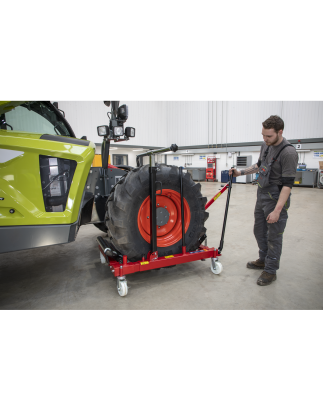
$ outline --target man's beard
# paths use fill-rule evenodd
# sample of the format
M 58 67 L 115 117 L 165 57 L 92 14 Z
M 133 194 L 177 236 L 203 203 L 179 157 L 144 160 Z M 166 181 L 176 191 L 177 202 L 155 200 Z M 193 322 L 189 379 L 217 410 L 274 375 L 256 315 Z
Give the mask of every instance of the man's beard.
M 266 144 L 267 146 L 271 146 L 275 144 L 279 141 L 279 137 L 277 132 L 275 141 L 268 143 L 266 141 Z

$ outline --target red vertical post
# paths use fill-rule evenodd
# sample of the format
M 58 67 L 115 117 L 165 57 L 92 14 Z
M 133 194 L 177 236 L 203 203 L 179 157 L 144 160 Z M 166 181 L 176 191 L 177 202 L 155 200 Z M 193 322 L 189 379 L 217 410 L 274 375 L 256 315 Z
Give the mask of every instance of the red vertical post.
M 126 265 L 127 263 L 127 256 L 125 255 L 123 255 L 123 265 Z

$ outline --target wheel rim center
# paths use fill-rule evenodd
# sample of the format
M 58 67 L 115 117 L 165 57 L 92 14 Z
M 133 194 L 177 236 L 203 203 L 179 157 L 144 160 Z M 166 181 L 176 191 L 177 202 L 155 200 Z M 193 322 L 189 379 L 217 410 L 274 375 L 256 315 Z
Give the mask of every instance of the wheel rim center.
M 157 224 L 159 227 L 163 226 L 167 224 L 169 220 L 170 214 L 167 210 L 166 208 L 161 207 L 157 207 L 156 213 L 157 217 Z

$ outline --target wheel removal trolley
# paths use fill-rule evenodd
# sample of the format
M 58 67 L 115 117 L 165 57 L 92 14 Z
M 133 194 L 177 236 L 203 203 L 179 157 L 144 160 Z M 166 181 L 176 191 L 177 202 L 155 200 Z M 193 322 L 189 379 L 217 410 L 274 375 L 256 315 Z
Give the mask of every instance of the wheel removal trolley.
M 231 174 L 228 182 L 205 206 L 205 211 L 221 194 L 228 189 L 223 225 L 219 248 L 207 247 L 206 234 L 199 239 L 200 246 L 194 251 L 187 252 L 185 243 L 184 210 L 183 177 L 183 167 L 179 167 L 181 210 L 182 242 L 182 253 L 159 257 L 157 247 L 157 237 L 156 228 L 157 224 L 156 201 L 156 177 L 157 167 L 155 166 L 154 155 L 156 152 L 177 151 L 177 146 L 173 145 L 169 148 L 150 151 L 144 155 L 150 155 L 150 165 L 149 169 L 150 175 L 150 202 L 151 206 L 150 211 L 151 219 L 150 223 L 151 235 L 151 251 L 149 251 L 147 257 L 135 262 L 128 262 L 127 255 L 123 255 L 112 249 L 110 244 L 101 236 L 97 237 L 97 242 L 99 247 L 101 264 L 108 263 L 111 271 L 117 280 L 117 289 L 120 296 L 127 296 L 128 290 L 126 276 L 133 273 L 163 268 L 194 261 L 201 260 L 211 259 L 211 271 L 215 274 L 220 274 L 223 268 L 218 259 L 223 249 L 225 231 L 231 192 L 233 175 Z

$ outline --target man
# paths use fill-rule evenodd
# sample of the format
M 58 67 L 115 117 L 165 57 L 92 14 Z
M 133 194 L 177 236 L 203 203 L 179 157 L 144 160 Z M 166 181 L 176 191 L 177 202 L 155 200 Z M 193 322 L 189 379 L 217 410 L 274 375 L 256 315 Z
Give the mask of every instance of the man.
M 298 156 L 295 148 L 283 137 L 284 123 L 282 119 L 278 116 L 271 116 L 262 123 L 263 127 L 262 132 L 264 142 L 261 147 L 260 156 L 257 164 L 243 170 L 233 169 L 228 172 L 235 177 L 259 172 L 257 198 L 254 215 L 255 214 L 254 233 L 259 249 L 259 258 L 255 261 L 251 261 L 247 263 L 247 268 L 263 270 L 256 283 L 261 286 L 268 285 L 276 280 L 276 272 L 279 268 L 279 262 L 282 250 L 282 242 L 283 234 L 287 221 L 288 215 L 287 211 L 290 205 L 291 190 L 295 179 L 298 160 Z

